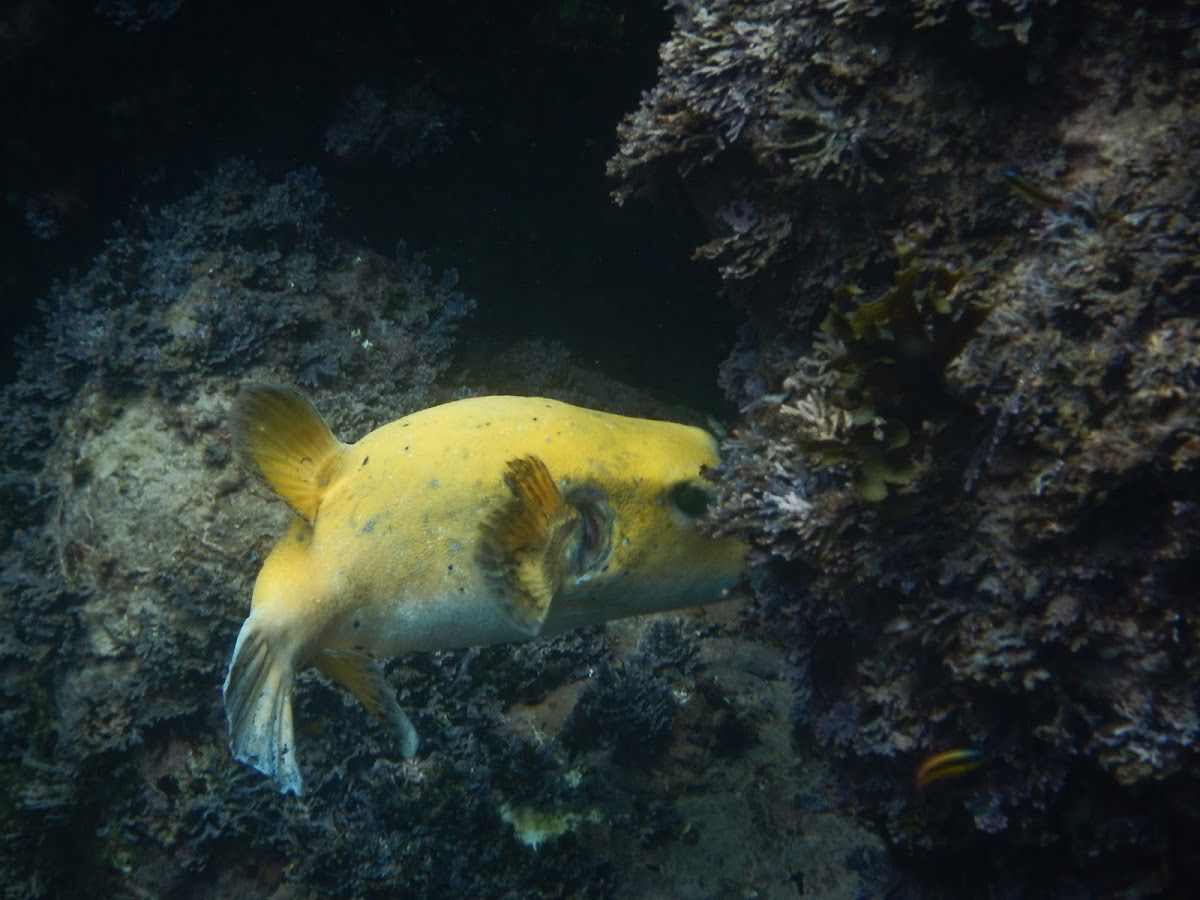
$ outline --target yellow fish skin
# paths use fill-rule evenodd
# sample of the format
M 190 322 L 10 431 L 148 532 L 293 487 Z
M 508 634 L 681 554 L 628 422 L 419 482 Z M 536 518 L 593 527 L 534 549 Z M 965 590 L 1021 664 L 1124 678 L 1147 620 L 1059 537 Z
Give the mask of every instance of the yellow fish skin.
M 232 754 L 275 780 L 281 792 L 302 793 L 302 781 L 295 754 L 291 691 L 297 669 L 310 663 L 349 690 L 395 735 L 406 758 L 416 754 L 418 736 L 384 677 L 380 661 L 408 651 L 457 648 L 528 639 L 617 618 L 715 602 L 741 579 L 747 547 L 739 539 L 707 537 L 696 526 L 712 495 L 701 468 L 718 464 L 716 439 L 701 429 L 674 423 L 618 416 L 539 397 L 490 396 L 457 401 L 414 413 L 375 430 L 354 444 L 338 442 L 315 408 L 288 387 L 252 386 L 241 390 L 230 418 L 235 449 L 247 467 L 290 505 L 297 516 L 266 560 L 255 584 L 251 609 L 237 640 L 223 692 Z

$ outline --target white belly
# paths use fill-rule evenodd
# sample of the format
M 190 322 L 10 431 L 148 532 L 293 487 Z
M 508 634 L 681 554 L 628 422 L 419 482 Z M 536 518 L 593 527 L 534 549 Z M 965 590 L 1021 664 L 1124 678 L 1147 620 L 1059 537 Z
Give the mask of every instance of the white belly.
M 488 595 L 481 579 L 468 578 L 455 585 L 439 585 L 426 596 L 415 595 L 412 585 L 401 586 L 393 593 L 372 597 L 357 607 L 347 604 L 346 610 L 327 632 L 322 644 L 326 648 L 359 650 L 381 659 L 387 659 L 406 652 L 450 649 L 528 639 L 530 635 L 518 627 L 503 605 Z

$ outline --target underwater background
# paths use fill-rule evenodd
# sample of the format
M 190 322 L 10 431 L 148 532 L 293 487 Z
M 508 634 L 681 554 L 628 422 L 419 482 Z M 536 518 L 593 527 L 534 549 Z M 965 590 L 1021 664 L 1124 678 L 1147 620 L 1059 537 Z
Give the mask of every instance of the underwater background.
M 0 366 L 0 881 L 5 897 L 195 897 L 1188 898 L 1200 892 L 1200 390 L 1200 1 L 1123 4 L 1101 0 L 442 1 L 437 3 L 16 0 L 0 9 L 3 345 Z M 424 742 L 418 759 L 404 762 L 378 725 L 314 673 L 301 676 L 296 699 L 306 796 L 285 796 L 229 755 L 220 688 L 257 571 L 290 514 L 253 484 L 230 453 L 227 414 L 241 383 L 291 383 L 312 399 L 346 441 L 416 409 L 466 396 L 514 392 L 706 426 L 723 436 L 710 530 L 744 536 L 754 546 L 747 586 L 704 610 L 622 621 L 525 644 L 402 656 L 388 671 Z

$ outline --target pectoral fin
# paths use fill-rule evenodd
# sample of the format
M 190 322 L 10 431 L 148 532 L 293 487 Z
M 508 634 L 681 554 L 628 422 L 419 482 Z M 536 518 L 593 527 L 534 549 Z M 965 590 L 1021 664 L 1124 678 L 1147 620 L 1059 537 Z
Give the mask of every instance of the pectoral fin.
M 387 682 L 379 662 L 357 651 L 326 649 L 317 656 L 316 665 L 325 675 L 344 687 L 359 700 L 369 713 L 394 736 L 402 754 L 406 759 L 415 756 L 419 742 L 415 728 L 396 700 L 395 692 Z
M 512 496 L 483 523 L 477 561 L 497 597 L 520 628 L 531 635 L 539 634 L 553 599 L 563 582 L 569 547 L 577 540 L 580 526 L 579 512 L 564 499 L 543 461 L 534 455 L 509 460 L 504 478 Z

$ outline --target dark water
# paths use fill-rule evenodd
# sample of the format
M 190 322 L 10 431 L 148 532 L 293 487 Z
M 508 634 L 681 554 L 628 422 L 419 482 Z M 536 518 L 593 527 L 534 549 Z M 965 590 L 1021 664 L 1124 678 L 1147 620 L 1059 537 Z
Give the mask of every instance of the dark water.
M 656 48 L 671 20 L 653 5 L 629 9 L 619 29 L 576 22 L 558 3 L 396 4 L 286 4 L 186 3 L 162 22 L 155 4 L 120 4 L 127 30 L 98 14 L 60 12 L 29 3 L 27 37 L 10 42 L 0 81 L 8 125 L 0 148 L 8 183 L 8 208 L 0 235 L 11 254 L 3 275 L 10 335 L 37 319 L 32 302 L 69 269 L 84 267 L 132 203 L 151 203 L 189 193 L 203 174 L 230 156 L 246 156 L 267 173 L 316 166 L 334 201 L 333 232 L 385 253 L 401 239 L 439 266 L 457 268 L 463 289 L 479 303 L 463 342 L 541 338 L 564 342 L 578 362 L 707 410 L 723 410 L 714 373 L 730 342 L 737 316 L 719 298 L 712 270 L 687 259 L 700 238 L 699 225 L 683 204 L 668 196 L 620 209 L 610 202 L 605 163 L 615 150 L 615 124 L 653 82 Z M 326 133 L 362 86 L 406 116 L 406 125 L 375 147 L 369 125 L 361 125 L 356 151 L 344 157 L 326 149 Z M 5 372 L 16 364 L 6 341 Z

